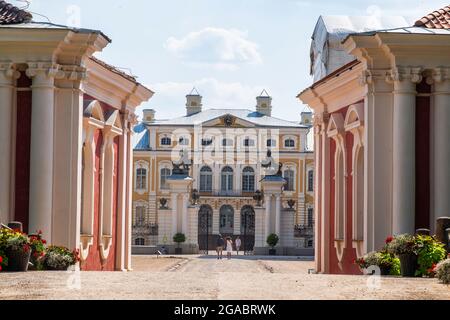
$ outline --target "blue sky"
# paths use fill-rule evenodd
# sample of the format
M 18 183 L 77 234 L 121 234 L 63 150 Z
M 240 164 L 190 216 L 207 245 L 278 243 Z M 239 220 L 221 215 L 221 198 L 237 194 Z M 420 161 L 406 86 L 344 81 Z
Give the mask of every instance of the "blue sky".
M 264 87 L 273 96 L 273 115 L 294 121 L 299 119 L 304 106 L 295 98 L 299 91 L 310 85 L 312 80 L 309 74 L 309 57 L 310 37 L 319 15 L 403 15 L 407 20 L 412 22 L 429 12 L 447 5 L 449 0 L 387 0 L 373 1 L 284 0 L 87 0 L 32 0 L 29 10 L 47 16 L 51 22 L 101 30 L 111 38 L 113 42 L 98 57 L 118 67 L 129 68 L 139 81 L 155 91 L 155 96 L 143 107 L 156 109 L 158 118 L 169 118 L 185 114 L 185 96 L 194 85 L 202 95 L 204 108 L 254 108 L 256 97 Z M 35 13 L 35 20 L 46 20 Z M 20 1 L 10 0 L 16 5 L 23 5 Z

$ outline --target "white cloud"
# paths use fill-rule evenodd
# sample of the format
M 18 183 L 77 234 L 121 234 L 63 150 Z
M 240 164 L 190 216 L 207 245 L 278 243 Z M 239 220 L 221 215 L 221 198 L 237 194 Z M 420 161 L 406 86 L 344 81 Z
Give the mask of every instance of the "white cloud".
M 214 78 L 205 78 L 192 82 L 168 82 L 152 84 L 148 86 L 154 90 L 155 94 L 145 108 L 152 108 L 157 111 L 156 116 L 159 119 L 164 119 L 177 117 L 185 115 L 185 97 L 192 89 L 195 86 L 203 98 L 202 101 L 204 109 L 217 108 L 244 108 L 253 109 L 256 104 L 255 98 L 262 90 L 264 86 L 253 86 L 245 85 L 239 82 L 222 82 Z M 137 112 L 141 117 L 141 109 Z
M 182 38 L 178 39 L 174 37 L 168 38 L 165 44 L 165 48 L 171 53 L 185 62 L 192 65 L 203 65 L 212 66 L 221 69 L 236 69 L 242 64 L 258 64 L 262 62 L 261 54 L 259 53 L 257 44 L 247 39 L 247 33 L 239 30 L 208 27 L 198 31 L 191 32 Z

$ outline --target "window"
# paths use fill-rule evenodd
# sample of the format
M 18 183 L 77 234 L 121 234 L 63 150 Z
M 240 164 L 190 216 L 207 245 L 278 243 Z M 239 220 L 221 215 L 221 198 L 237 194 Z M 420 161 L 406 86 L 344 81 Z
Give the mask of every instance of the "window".
M 179 145 L 185 145 L 183 146 L 189 145 L 190 140 L 189 139 L 189 138 L 184 137 L 180 137 L 179 140 Z
M 220 208 L 219 225 L 219 231 L 222 235 L 229 234 L 233 234 L 234 222 L 234 210 L 232 206 L 228 205 L 224 205 Z
M 135 245 L 141 246 L 145 245 L 145 240 L 142 238 L 136 238 L 135 241 Z
M 212 190 L 212 171 L 210 167 L 206 166 L 205 166 L 201 168 L 200 173 L 200 187 L 199 185 L 200 192 L 211 192 Z
M 308 208 L 307 215 L 307 223 L 308 227 L 313 227 L 314 223 L 314 217 L 313 208 Z
M 233 170 L 231 167 L 227 166 L 223 168 L 221 174 L 221 191 L 225 191 L 225 192 L 234 190 L 233 189 Z
M 313 190 L 314 181 L 313 178 L 313 171 L 311 170 L 309 171 L 308 172 L 308 191 L 312 192 Z
M 163 137 L 161 140 L 161 145 L 166 146 L 170 146 L 171 144 L 171 138 L 169 137 Z
M 211 145 L 213 141 L 212 138 L 203 138 L 201 141 L 202 146 L 207 146 Z
M 285 138 L 284 144 L 286 148 L 291 148 L 295 147 L 295 141 L 291 138 L 287 138 L 286 140 Z
M 307 247 L 313 247 L 313 240 L 308 240 L 307 243 Z
M 138 168 L 136 171 L 136 189 L 140 190 L 144 190 L 146 189 L 147 175 L 147 170 L 144 168 Z
M 244 146 L 247 147 L 251 147 L 255 146 L 255 141 L 253 139 L 247 138 L 245 139 L 244 140 Z
M 135 210 L 135 219 L 134 223 L 135 225 L 140 226 L 144 225 L 145 221 L 145 207 L 141 206 L 137 206 Z
M 225 138 L 222 141 L 222 146 L 233 146 L 233 140 L 228 138 L 229 139 Z
M 168 189 L 167 178 L 168 177 L 171 175 L 171 170 L 167 168 L 162 168 L 160 171 L 160 189 Z
M 286 181 L 286 183 L 284 189 L 286 191 L 294 191 L 294 172 L 292 169 L 288 169 L 284 171 L 284 178 Z
M 246 192 L 250 192 L 254 191 L 255 187 L 255 176 L 254 171 L 252 167 L 246 167 L 243 169 L 242 180 L 242 191 Z
M 269 147 L 275 147 L 276 145 L 276 140 L 274 139 L 267 139 L 266 146 Z

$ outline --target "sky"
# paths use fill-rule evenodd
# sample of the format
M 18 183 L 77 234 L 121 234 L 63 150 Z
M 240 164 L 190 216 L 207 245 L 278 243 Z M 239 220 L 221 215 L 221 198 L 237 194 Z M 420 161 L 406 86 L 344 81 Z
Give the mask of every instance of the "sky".
M 448 0 L 357 0 L 339 1 L 319 0 L 117 0 L 32 0 L 28 10 L 34 13 L 34 21 L 48 21 L 60 24 L 100 30 L 112 39 L 112 43 L 96 56 L 138 77 L 138 81 L 154 91 L 156 95 L 138 109 L 139 116 L 143 108 L 156 109 L 156 118 L 165 119 L 185 115 L 185 96 L 195 86 L 203 98 L 203 108 L 221 108 L 254 109 L 256 104 L 255 98 L 265 88 L 272 97 L 272 116 L 299 122 L 301 111 L 309 111 L 295 96 L 313 82 L 309 72 L 309 55 L 311 36 L 319 15 L 402 15 L 411 23 L 432 11 L 448 5 Z M 23 6 L 25 1 L 10 0 L 14 5 Z

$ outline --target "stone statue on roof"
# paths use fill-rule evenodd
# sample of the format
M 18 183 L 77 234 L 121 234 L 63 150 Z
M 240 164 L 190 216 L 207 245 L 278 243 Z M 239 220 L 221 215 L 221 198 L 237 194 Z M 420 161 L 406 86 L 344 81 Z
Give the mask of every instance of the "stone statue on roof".
M 183 174 L 187 175 L 189 174 L 189 170 L 192 163 L 189 157 L 187 150 L 183 149 L 181 149 L 179 153 L 180 157 L 179 160 L 173 161 L 172 162 L 173 167 L 172 174 Z

